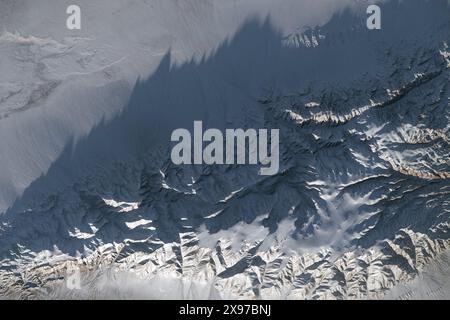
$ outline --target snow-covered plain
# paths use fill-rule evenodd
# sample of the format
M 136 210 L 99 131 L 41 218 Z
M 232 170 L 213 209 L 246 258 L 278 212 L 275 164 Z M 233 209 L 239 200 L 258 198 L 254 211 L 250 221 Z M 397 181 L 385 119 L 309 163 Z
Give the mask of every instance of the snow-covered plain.
M 331 299 L 380 298 L 395 287 L 386 297 L 398 297 L 399 286 L 407 285 L 450 247 L 449 76 L 450 9 L 446 1 L 383 1 L 383 30 L 370 32 L 365 25 L 366 1 L 265 0 L 79 1 L 83 13 L 82 31 L 65 30 L 65 2 L 50 1 L 4 0 L 0 4 L 0 280 L 0 295 L 13 298 L 104 297 L 127 298 L 244 298 Z M 181 127 L 190 128 L 194 120 L 202 120 L 210 127 L 273 127 L 281 129 L 281 171 L 276 177 L 261 177 L 253 166 L 173 166 L 168 155 L 171 130 Z M 81 270 L 83 290 L 69 290 L 65 285 L 67 270 L 74 266 Z

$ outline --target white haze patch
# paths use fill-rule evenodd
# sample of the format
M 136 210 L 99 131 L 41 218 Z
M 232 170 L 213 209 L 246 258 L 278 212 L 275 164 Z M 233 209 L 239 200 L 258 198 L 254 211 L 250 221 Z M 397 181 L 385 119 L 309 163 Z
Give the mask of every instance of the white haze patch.
M 398 285 L 391 289 L 385 297 L 385 299 L 416 300 L 446 300 L 450 299 L 450 251 L 447 251 L 440 255 L 432 262 L 413 280 L 407 283 L 398 284 Z
M 219 232 L 212 234 L 208 231 L 204 225 L 201 226 L 198 231 L 199 244 L 204 247 L 213 248 L 220 239 L 230 239 L 233 251 L 238 252 L 242 247 L 243 242 L 244 243 L 252 244 L 262 242 L 269 234 L 269 230 L 260 224 L 264 217 L 260 217 L 250 224 L 244 222 L 240 222 L 226 230 L 220 230 Z
M 349 243 L 353 236 L 349 231 L 354 226 L 366 219 L 368 214 L 361 212 L 360 207 L 366 203 L 370 197 L 370 193 L 360 197 L 356 196 L 352 197 L 348 192 L 339 197 L 339 190 L 329 182 L 326 183 L 318 181 L 314 183 L 330 186 L 323 189 L 322 199 L 327 203 L 327 208 L 317 208 L 323 222 L 319 225 L 316 225 L 311 234 L 304 238 L 300 238 L 295 236 L 297 228 L 295 224 L 296 220 L 290 217 L 283 220 L 278 223 L 277 230 L 266 237 L 260 248 L 262 250 L 266 250 L 274 244 L 279 245 L 283 252 L 287 254 L 291 252 L 298 254 L 313 254 L 332 248 L 338 251 L 343 248 L 348 248 Z
M 132 272 L 117 270 L 110 268 L 106 270 L 100 269 L 90 273 L 82 273 L 80 276 L 80 289 L 69 289 L 64 282 L 59 282 L 53 286 L 47 288 L 40 298 L 45 299 L 95 299 L 130 300 L 138 299 L 149 300 L 181 300 L 198 299 L 203 300 L 212 299 L 216 300 L 222 298 L 214 287 L 212 282 L 196 279 L 190 279 L 187 277 L 177 277 L 170 274 L 147 275 L 145 278 L 138 276 Z
M 360 207 L 368 202 L 371 193 L 369 193 L 361 197 L 354 196 L 353 198 L 349 193 L 345 193 L 339 198 L 339 191 L 335 188 L 330 187 L 322 197 L 327 203 L 327 207 L 319 210 L 322 219 L 322 223 L 316 226 L 315 230 L 305 238 L 299 238 L 294 235 L 297 229 L 295 224 L 296 219 L 288 217 L 279 222 L 275 231 L 270 233 L 268 228 L 264 227 L 262 223 L 266 216 L 260 216 L 251 223 L 240 222 L 226 230 L 221 230 L 216 233 L 210 233 L 203 224 L 197 231 L 200 246 L 214 249 L 218 241 L 231 239 L 231 246 L 234 252 L 239 251 L 242 247 L 243 243 L 251 244 L 260 243 L 259 251 L 268 251 L 273 245 L 277 246 L 286 254 L 292 253 L 301 254 L 314 254 L 326 249 L 333 248 L 338 251 L 348 246 L 354 235 L 348 231 L 354 226 L 368 218 L 373 213 L 367 213 L 361 212 Z

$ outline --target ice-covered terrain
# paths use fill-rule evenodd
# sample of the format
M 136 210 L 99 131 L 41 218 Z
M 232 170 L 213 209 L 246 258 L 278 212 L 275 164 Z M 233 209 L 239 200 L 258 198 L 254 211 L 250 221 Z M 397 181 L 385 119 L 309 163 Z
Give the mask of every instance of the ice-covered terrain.
M 46 1 L 0 1 L 0 265 L 0 296 L 7 298 L 209 298 L 342 299 L 430 297 L 438 289 L 440 298 L 448 296 L 448 285 L 432 286 L 448 273 L 448 254 L 450 247 L 450 100 L 449 96 L 450 38 L 450 8 L 446 0 L 382 1 L 382 30 L 366 29 L 366 1 L 258 1 L 254 0 L 116 1 L 81 1 L 83 23 L 81 32 L 65 30 L 65 4 Z M 202 120 L 209 128 L 280 128 L 280 172 L 273 176 L 259 176 L 257 166 L 174 166 L 170 160 L 170 133 L 177 128 L 192 128 L 193 120 Z M 80 269 L 82 290 L 72 290 L 66 287 L 67 273 L 75 268 Z M 429 287 L 427 293 L 414 289 Z

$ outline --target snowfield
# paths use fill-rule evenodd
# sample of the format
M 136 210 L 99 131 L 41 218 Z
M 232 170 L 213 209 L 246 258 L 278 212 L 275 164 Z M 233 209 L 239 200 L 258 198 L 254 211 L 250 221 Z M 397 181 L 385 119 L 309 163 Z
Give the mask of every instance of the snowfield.
M 65 28 L 65 6 L 49 0 L 2 0 L 0 9 L 0 298 L 39 299 L 57 298 L 316 299 L 449 298 L 448 284 L 450 237 L 450 72 L 450 6 L 446 0 L 382 1 L 382 30 L 366 29 L 366 5 L 359 1 L 297 0 L 269 1 L 244 0 L 232 1 L 206 0 L 78 1 L 83 12 L 82 30 L 70 31 Z M 176 128 L 190 128 L 197 119 L 209 128 L 280 128 L 280 171 L 274 176 L 260 176 L 257 166 L 174 165 L 170 160 L 170 134 Z M 72 290 L 66 286 L 69 270 L 79 270 L 81 290 Z

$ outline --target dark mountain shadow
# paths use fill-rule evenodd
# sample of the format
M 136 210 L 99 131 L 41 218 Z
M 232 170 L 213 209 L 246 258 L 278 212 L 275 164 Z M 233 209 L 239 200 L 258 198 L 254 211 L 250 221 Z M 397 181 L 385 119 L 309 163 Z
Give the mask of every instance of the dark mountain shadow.
M 242 115 L 249 113 L 264 120 L 264 112 L 259 101 L 269 91 L 281 95 L 294 93 L 305 85 L 319 82 L 324 86 L 351 86 L 368 74 L 376 76 L 382 72 L 373 44 L 379 42 L 395 44 L 413 41 L 420 34 L 437 25 L 446 24 L 448 8 L 445 0 L 429 2 L 418 0 L 403 2 L 394 1 L 383 5 L 383 30 L 370 31 L 365 28 L 365 15 L 359 15 L 347 9 L 336 15 L 319 30 L 325 37 L 317 48 L 283 46 L 283 37 L 272 25 L 269 18 L 262 23 L 256 20 L 248 21 L 233 38 L 223 44 L 210 56 L 178 65 L 172 64 L 170 51 L 165 55 L 156 71 L 147 79 L 137 81 L 128 104 L 119 115 L 109 122 L 102 121 L 82 140 L 68 144 L 57 161 L 53 163 L 47 173 L 32 183 L 1 219 L 11 225 L 0 236 L 3 255 L 18 243 L 34 252 L 46 249 L 52 250 L 55 244 L 64 252 L 73 254 L 85 246 L 89 247 L 101 243 L 122 242 L 132 236 L 146 238 L 153 234 L 164 242 L 178 239 L 178 233 L 185 228 L 169 219 L 160 222 L 160 227 L 168 229 L 163 233 L 142 230 L 121 232 L 124 219 L 123 215 L 105 208 L 96 194 L 80 194 L 75 187 L 71 192 L 85 200 L 83 211 L 94 210 L 95 214 L 88 218 L 73 212 L 55 209 L 58 205 L 67 206 L 62 200 L 44 201 L 51 194 L 66 192 L 66 188 L 80 182 L 80 178 L 95 175 L 99 168 L 106 168 L 117 162 L 135 161 L 153 150 L 162 150 L 162 154 L 167 156 L 172 131 L 177 128 L 192 128 L 194 120 L 202 120 L 205 126 L 222 129 L 244 127 L 250 125 Z M 70 238 L 66 227 L 86 230 L 89 224 L 102 225 L 103 230 L 96 235 L 96 240 Z M 193 228 L 199 227 L 203 221 L 201 216 L 194 221 Z M 34 207 L 30 204 L 48 201 L 46 206 Z M 164 164 L 167 160 L 162 156 L 156 160 Z M 223 229 L 230 226 L 224 221 Z M 284 216 L 280 215 L 275 223 Z

